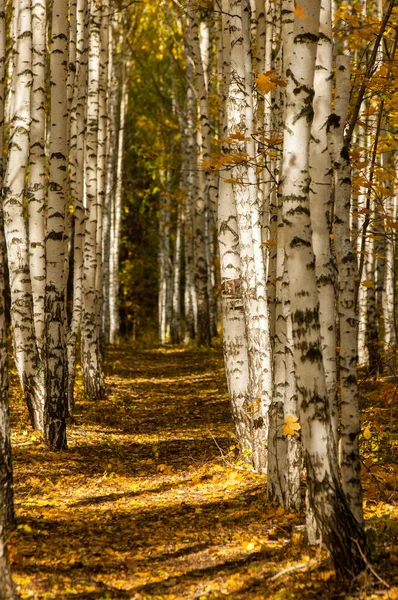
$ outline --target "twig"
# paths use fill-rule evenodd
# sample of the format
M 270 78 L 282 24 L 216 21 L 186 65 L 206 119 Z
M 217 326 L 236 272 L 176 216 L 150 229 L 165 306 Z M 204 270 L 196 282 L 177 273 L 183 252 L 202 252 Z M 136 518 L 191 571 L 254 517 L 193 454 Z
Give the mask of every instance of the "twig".
M 246 472 L 251 472 L 256 473 L 257 471 L 253 468 L 247 467 L 241 467 L 237 465 L 234 464 L 228 460 L 227 459 L 222 449 L 219 445 L 216 439 L 210 431 L 208 431 L 215 444 L 220 452 L 222 460 L 223 460 L 224 464 L 230 468 Z
M 363 552 L 358 541 L 359 540 L 354 539 L 353 540 L 357 547 L 362 559 L 364 562 L 366 566 L 370 571 L 377 579 L 380 583 L 384 585 L 389 589 L 390 589 L 390 585 L 385 582 L 377 573 L 369 562 L 367 558 Z
M 274 581 L 280 577 L 283 576 L 288 573 L 305 568 L 307 565 L 307 563 L 300 563 L 297 565 L 295 565 L 284 569 L 272 577 L 271 577 L 269 581 Z

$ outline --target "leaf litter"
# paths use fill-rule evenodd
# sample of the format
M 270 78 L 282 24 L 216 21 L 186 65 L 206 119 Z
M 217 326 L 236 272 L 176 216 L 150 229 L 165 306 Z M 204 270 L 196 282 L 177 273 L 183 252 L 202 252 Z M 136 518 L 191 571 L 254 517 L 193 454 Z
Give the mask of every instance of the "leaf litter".
M 98 403 L 84 397 L 81 380 L 77 382 L 77 410 L 68 427 L 68 452 L 50 453 L 43 448 L 39 433 L 31 431 L 14 372 L 12 377 L 11 406 L 17 528 L 10 535 L 10 551 L 14 576 L 21 599 L 161 599 L 272 599 L 381 598 L 398 599 L 398 582 L 396 445 L 390 444 L 382 462 L 378 451 L 394 438 L 376 405 L 378 385 L 364 394 L 364 462 L 365 510 L 376 571 L 391 585 L 388 590 L 370 577 L 351 596 L 341 591 L 325 549 L 304 545 L 304 515 L 267 504 L 266 477 L 252 472 L 239 458 L 230 413 L 220 348 L 207 350 L 172 348 L 141 350 L 128 345 L 109 350 L 105 366 L 108 396 Z M 296 419 L 288 419 L 288 435 L 298 433 Z M 391 416 L 388 394 L 383 391 L 387 418 Z

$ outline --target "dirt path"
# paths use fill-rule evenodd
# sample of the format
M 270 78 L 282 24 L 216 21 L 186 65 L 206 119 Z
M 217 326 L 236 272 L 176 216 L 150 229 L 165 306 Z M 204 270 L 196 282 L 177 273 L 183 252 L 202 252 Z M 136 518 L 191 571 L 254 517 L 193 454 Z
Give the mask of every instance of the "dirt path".
M 38 437 L 27 426 L 24 406 L 16 387 L 13 393 L 13 435 L 18 527 L 11 542 L 14 574 L 22 598 L 57 599 L 193 599 L 340 598 L 329 565 L 321 564 L 326 554 L 304 547 L 300 532 L 303 516 L 267 506 L 264 477 L 242 470 L 234 461 L 234 441 L 220 351 L 154 350 L 142 352 L 123 347 L 109 353 L 106 363 L 108 398 L 98 403 L 86 400 L 80 388 L 77 412 L 68 432 L 70 451 L 58 454 L 45 452 Z

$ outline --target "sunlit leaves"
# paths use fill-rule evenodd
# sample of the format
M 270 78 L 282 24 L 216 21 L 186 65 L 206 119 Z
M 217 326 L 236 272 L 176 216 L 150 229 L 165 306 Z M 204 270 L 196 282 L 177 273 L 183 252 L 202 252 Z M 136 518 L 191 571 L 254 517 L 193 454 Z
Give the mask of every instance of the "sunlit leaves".
M 254 79 L 254 83 L 256 84 L 259 91 L 264 93 L 268 93 L 276 89 L 277 86 L 286 87 L 286 82 L 280 77 L 275 74 L 275 70 L 271 70 L 264 73 L 260 74 Z
M 293 415 L 287 415 L 285 418 L 284 426 L 283 424 L 282 428 L 284 435 L 288 436 L 292 436 L 299 432 L 301 428 L 301 427 L 298 421 L 298 417 Z

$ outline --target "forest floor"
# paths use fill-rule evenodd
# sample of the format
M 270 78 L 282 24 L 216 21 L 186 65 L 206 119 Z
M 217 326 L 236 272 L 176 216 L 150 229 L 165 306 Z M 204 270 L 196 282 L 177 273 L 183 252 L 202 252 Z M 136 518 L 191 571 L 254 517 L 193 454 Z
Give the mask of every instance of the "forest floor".
M 398 436 L 392 430 L 393 418 L 398 412 L 397 385 L 387 381 L 363 384 L 362 389 L 365 512 L 374 558 L 374 570 L 390 589 L 374 576 L 362 581 L 362 588 L 343 593 L 336 580 L 325 549 L 307 547 L 303 540 L 303 515 L 267 504 L 265 478 L 244 468 L 237 458 L 220 349 L 202 351 L 176 348 L 141 350 L 125 346 L 107 351 L 106 364 L 107 399 L 96 403 L 85 398 L 79 381 L 77 411 L 68 429 L 69 451 L 54 454 L 45 450 L 37 433 L 32 433 L 14 373 L 12 391 L 12 430 L 17 528 L 9 540 L 13 571 L 21 598 L 56 599 L 175 599 L 192 600 L 224 598 L 235 599 L 286 599 L 381 598 L 398 599 L 398 485 L 397 478 Z

